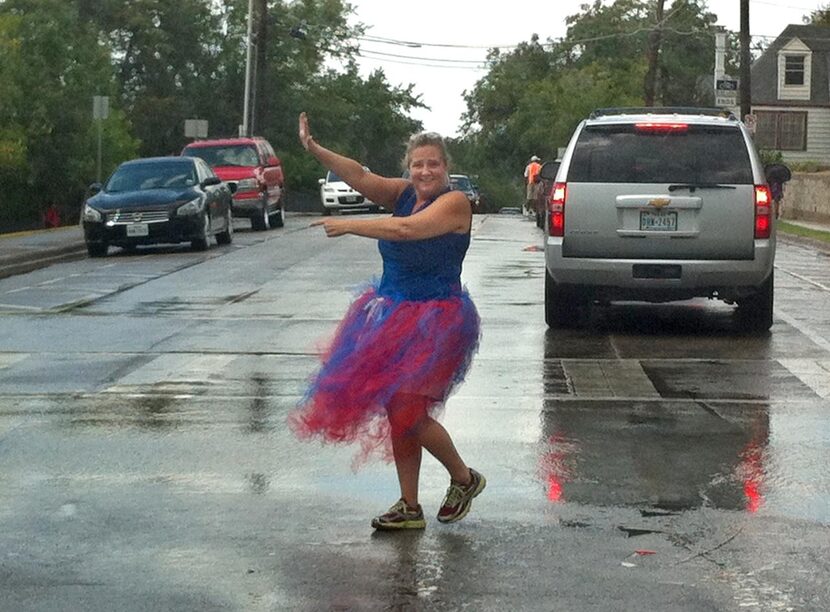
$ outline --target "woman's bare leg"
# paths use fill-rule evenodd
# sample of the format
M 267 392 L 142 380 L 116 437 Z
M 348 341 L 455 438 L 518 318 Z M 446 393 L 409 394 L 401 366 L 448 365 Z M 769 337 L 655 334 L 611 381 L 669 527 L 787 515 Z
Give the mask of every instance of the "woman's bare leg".
M 418 405 L 419 396 L 404 394 L 394 396 L 390 403 L 388 414 L 390 425 L 394 459 L 402 497 L 409 507 L 415 508 L 418 504 L 418 496 L 419 478 L 422 456 L 422 449 L 421 444 L 415 432 L 417 422 L 425 416 L 426 404 Z
M 469 469 L 460 456 L 447 430 L 437 421 L 428 415 L 427 410 L 430 401 L 427 397 L 411 394 L 397 394 L 390 404 L 388 415 L 390 423 L 393 452 L 402 497 L 409 507 L 416 507 L 418 503 L 419 476 L 422 458 L 422 448 L 426 448 L 448 471 L 453 482 L 461 484 L 469 484 L 471 476 Z
M 447 469 L 453 481 L 460 484 L 469 484 L 471 476 L 469 469 L 460 456 L 448 432 L 440 423 L 431 417 L 427 416 L 419 428 L 418 437 L 420 444 Z

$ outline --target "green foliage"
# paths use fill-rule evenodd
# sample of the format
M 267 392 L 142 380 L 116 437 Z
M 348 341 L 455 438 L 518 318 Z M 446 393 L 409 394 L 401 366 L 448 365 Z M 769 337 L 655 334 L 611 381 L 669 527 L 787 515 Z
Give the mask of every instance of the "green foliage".
M 762 149 L 758 151 L 762 164 L 765 165 L 777 163 L 783 163 L 783 156 L 781 151 L 768 149 Z
M 576 126 L 595 108 L 611 106 L 643 106 L 648 37 L 655 24 L 655 3 L 647 0 L 617 0 L 610 3 L 596 0 L 581 7 L 581 12 L 566 18 L 567 33 L 563 40 L 541 43 L 536 35 L 509 54 L 490 53 L 488 72 L 465 97 L 467 105 L 464 124 L 465 158 L 477 164 L 480 175 L 499 177 L 500 184 L 509 183 L 511 192 L 521 195 L 523 169 L 529 157 L 535 154 L 544 159 L 555 159 L 558 147 L 565 147 Z M 656 98 L 658 105 L 679 105 L 690 106 L 711 104 L 714 63 L 712 27 L 717 20 L 702 0 L 674 0 L 661 26 L 662 41 L 659 61 Z
M 109 53 L 99 43 L 97 31 L 80 19 L 75 5 L 61 0 L 6 0 L 0 7 L 0 47 L 3 51 L 0 93 L 2 129 L 0 133 L 0 192 L 15 195 L 0 202 L 4 226 L 36 221 L 47 204 L 54 203 L 66 213 L 76 210 L 91 175 L 87 169 L 95 167 L 97 139 L 90 138 L 92 127 L 92 95 L 111 93 L 101 86 L 110 83 Z M 113 143 L 132 154 L 135 148 L 123 116 L 115 113 L 108 121 L 104 148 L 108 151 Z

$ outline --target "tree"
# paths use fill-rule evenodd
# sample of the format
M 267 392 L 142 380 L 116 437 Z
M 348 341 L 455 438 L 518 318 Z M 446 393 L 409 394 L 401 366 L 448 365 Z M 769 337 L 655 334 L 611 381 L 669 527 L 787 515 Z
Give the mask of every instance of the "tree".
M 660 0 L 617 0 L 609 4 L 597 0 L 582 6 L 581 12 L 566 18 L 567 34 L 562 40 L 542 42 L 535 36 L 508 54 L 490 51 L 488 72 L 465 97 L 467 104 L 462 142 L 455 146 L 466 161 L 481 164 L 478 174 L 495 175 L 503 205 L 521 200 L 521 171 L 532 153 L 553 160 L 559 147 L 565 146 L 575 127 L 594 108 L 606 106 L 642 106 L 644 102 L 644 84 L 649 66 L 649 33 L 660 27 L 659 53 L 653 54 L 651 86 L 647 89 L 656 105 L 704 105 L 712 102 L 711 79 L 714 63 L 711 29 L 718 18 L 707 11 L 703 0 L 675 0 L 660 18 L 659 13 Z
M 93 93 L 110 94 L 111 73 L 108 54 L 99 44 L 96 31 L 80 20 L 76 7 L 60 0 L 6 0 L 0 7 L 0 47 L 3 51 L 0 85 L 0 113 L 3 127 L 0 131 L 0 191 L 7 194 L 16 194 L 16 198 L 0 201 L 6 225 L 35 222 L 46 204 L 55 203 L 64 210 L 64 217 L 72 218 L 77 212 L 84 189 L 94 177 L 97 143 L 91 115 Z M 109 168 L 119 156 L 134 152 L 136 142 L 128 135 L 128 125 L 123 115 L 116 111 L 107 122 L 104 142 Z

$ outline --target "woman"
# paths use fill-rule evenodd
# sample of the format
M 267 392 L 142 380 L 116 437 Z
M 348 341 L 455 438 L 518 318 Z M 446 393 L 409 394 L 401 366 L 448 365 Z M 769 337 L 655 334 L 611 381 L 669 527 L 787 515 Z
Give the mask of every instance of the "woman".
M 485 477 L 465 464 L 444 427 L 434 418 L 453 388 L 462 381 L 478 344 L 479 320 L 475 307 L 460 282 L 461 264 L 469 244 L 473 211 L 464 193 L 449 190 L 448 162 L 443 140 L 435 133 L 419 133 L 410 139 L 405 160 L 410 179 L 384 178 L 366 171 L 361 164 L 318 145 L 312 136 L 305 113 L 299 117 L 299 137 L 304 148 L 366 198 L 393 211 L 392 217 L 369 219 L 337 218 L 318 221 L 330 238 L 350 234 L 377 239 L 383 262 L 383 278 L 352 302 L 298 411 L 291 418 L 296 432 L 333 441 L 359 441 L 363 458 L 381 448 L 394 458 L 402 497 L 385 513 L 372 519 L 372 527 L 382 530 L 423 529 L 426 523 L 418 498 L 418 484 L 423 448 L 436 457 L 449 472 L 451 482 L 437 517 L 440 522 L 455 522 L 467 515 L 473 498 L 485 488 Z

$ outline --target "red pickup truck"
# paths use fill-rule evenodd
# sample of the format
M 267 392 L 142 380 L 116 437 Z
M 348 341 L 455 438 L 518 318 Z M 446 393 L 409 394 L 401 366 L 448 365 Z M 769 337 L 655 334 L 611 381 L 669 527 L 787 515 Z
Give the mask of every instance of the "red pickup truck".
M 284 223 L 283 191 L 284 179 L 283 169 L 280 161 L 269 142 L 261 137 L 242 137 L 234 138 L 193 141 L 183 149 L 182 155 L 203 158 L 224 182 L 237 184 L 232 203 L 233 216 L 250 218 L 253 230 L 266 230 L 272 227 L 282 227 Z

